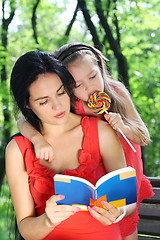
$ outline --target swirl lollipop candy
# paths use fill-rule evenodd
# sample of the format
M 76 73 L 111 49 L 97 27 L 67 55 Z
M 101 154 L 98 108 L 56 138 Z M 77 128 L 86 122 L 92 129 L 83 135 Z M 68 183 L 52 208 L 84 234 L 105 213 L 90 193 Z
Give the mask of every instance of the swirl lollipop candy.
M 110 108 L 111 100 L 111 99 L 105 92 L 101 92 L 97 91 L 95 92 L 89 96 L 88 103 L 87 103 L 89 108 L 95 113 L 100 114 L 104 113 L 104 111 L 107 115 L 108 114 L 107 110 Z M 121 134 L 132 149 L 135 153 L 136 151 L 136 150 L 127 138 L 120 128 L 119 127 L 117 128 L 118 130 Z
M 105 112 L 108 113 L 107 111 L 110 107 L 111 102 L 111 98 L 104 92 L 101 92 L 97 91 L 95 92 L 89 96 L 88 102 L 88 106 L 94 113 L 101 114 Z

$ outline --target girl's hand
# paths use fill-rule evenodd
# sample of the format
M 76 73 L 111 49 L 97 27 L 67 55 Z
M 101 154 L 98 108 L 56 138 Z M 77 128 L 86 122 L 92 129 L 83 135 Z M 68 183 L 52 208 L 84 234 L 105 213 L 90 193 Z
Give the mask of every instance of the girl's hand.
M 74 206 L 64 205 L 57 205 L 57 203 L 56 202 L 61 200 L 65 197 L 62 195 L 53 195 L 53 196 L 49 198 L 46 202 L 46 206 L 45 211 L 46 215 L 47 225 L 50 227 L 54 227 L 61 223 L 63 221 L 67 219 L 68 218 L 81 210 L 80 208 Z
M 37 139 L 39 140 L 33 143 L 34 144 L 34 148 L 35 152 L 37 158 L 51 162 L 53 159 L 54 161 L 54 152 L 52 147 L 48 142 L 43 139 L 43 140 L 41 139 Z
M 121 208 L 121 211 L 120 211 L 112 205 L 110 203 L 106 202 L 102 202 L 102 203 L 108 210 L 105 209 L 97 206 L 91 207 L 93 208 L 89 207 L 88 208 L 88 209 L 91 215 L 99 221 L 105 225 L 110 225 L 115 222 L 118 217 L 123 214 L 123 210 Z
M 118 113 L 109 112 L 109 113 L 104 115 L 104 116 L 106 120 L 114 130 L 118 131 L 118 127 L 119 128 L 125 133 L 129 127 L 125 125 L 122 119 L 120 114 Z

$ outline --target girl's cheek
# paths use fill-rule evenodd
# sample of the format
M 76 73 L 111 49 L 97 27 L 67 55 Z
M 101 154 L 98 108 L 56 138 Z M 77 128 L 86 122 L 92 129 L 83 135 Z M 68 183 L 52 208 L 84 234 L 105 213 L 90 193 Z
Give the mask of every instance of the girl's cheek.
M 79 88 L 78 88 L 74 90 L 74 95 L 79 99 L 85 102 L 88 100 L 88 93 L 83 90 L 85 89 Z
M 81 96 L 81 91 L 77 90 L 79 89 L 74 89 L 73 91 L 75 96 L 78 97 L 79 97 L 80 94 Z

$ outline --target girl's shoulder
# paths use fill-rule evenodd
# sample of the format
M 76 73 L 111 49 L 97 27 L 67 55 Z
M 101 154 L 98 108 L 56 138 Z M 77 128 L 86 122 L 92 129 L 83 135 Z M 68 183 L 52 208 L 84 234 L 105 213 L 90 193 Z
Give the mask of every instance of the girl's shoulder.
M 114 91 L 120 95 L 125 96 L 129 94 L 129 91 L 128 90 L 122 82 L 118 81 L 114 80 L 116 81 L 112 81 L 111 80 L 110 85 Z

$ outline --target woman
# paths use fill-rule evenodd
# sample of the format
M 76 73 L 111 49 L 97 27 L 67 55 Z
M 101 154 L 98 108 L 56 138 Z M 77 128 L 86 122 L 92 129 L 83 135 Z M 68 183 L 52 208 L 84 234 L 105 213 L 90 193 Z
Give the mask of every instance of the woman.
M 65 67 L 57 60 L 47 53 L 36 51 L 32 51 L 21 56 L 16 62 L 11 75 L 11 89 L 17 105 L 28 122 L 40 132 L 44 138 L 55 150 L 55 156 L 54 161 L 50 162 L 36 158 L 32 143 L 26 138 L 22 136 L 15 136 L 9 143 L 6 149 L 6 167 L 7 177 L 16 214 L 18 227 L 21 234 L 25 239 L 29 240 L 50 239 L 54 240 L 67 239 L 108 239 L 117 240 L 121 238 L 118 224 L 113 223 L 124 216 L 123 210 L 120 211 L 107 202 L 103 203 L 108 210 L 99 207 L 89 208 L 87 212 L 83 212 L 74 206 L 62 205 L 58 205 L 57 202 L 66 196 L 54 195 L 54 189 L 53 178 L 56 173 L 60 173 L 70 175 L 82 177 L 94 184 L 102 176 L 106 173 L 126 166 L 124 155 L 118 139 L 113 129 L 107 123 L 96 118 L 82 117 L 75 114 L 70 111 L 72 108 L 70 102 L 74 104 L 74 96 L 71 91 L 74 86 L 74 81 L 72 77 Z M 132 213 L 135 207 L 127 208 L 126 216 Z

